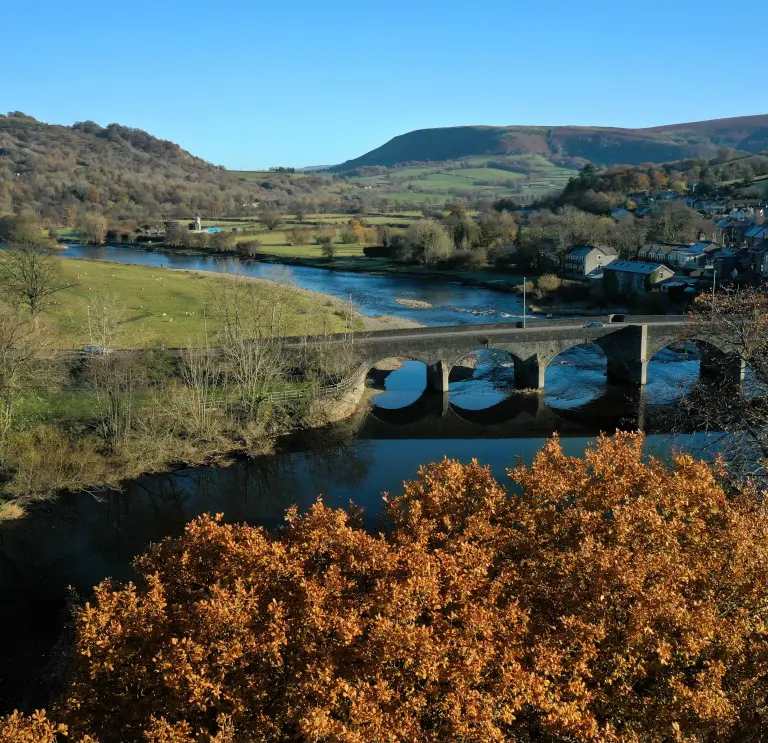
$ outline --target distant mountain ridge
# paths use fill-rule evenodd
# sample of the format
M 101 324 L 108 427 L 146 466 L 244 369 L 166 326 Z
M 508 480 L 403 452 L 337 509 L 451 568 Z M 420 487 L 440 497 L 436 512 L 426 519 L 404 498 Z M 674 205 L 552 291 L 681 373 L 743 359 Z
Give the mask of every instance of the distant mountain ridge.
M 757 153 L 768 150 L 768 114 L 764 114 L 638 129 L 580 126 L 545 127 L 541 126 L 466 126 L 417 130 L 395 137 L 383 145 L 361 156 L 331 168 L 334 172 L 343 172 L 366 166 L 390 166 L 411 162 L 457 160 L 468 157 L 537 154 L 549 158 L 580 158 L 604 166 L 650 162 L 664 162 L 698 156 L 713 157 L 718 148 L 727 146 L 744 152 Z

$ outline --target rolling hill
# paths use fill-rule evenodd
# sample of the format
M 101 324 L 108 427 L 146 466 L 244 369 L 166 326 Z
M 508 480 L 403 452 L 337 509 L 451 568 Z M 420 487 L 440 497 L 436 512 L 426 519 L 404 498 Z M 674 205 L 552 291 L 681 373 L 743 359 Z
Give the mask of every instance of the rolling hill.
M 447 161 L 482 156 L 539 155 L 558 163 L 568 159 L 588 160 L 602 166 L 651 162 L 663 162 L 697 156 L 713 157 L 718 147 L 729 146 L 741 151 L 755 153 L 768 149 L 768 114 L 637 129 L 568 126 L 556 127 L 528 126 L 467 126 L 418 130 L 398 136 L 376 149 L 332 168 L 336 172 L 344 172 L 367 166 L 391 167 L 403 163 Z
M 185 219 L 199 213 L 204 216 L 241 215 L 254 213 L 253 203 L 285 205 L 297 200 L 330 198 L 325 187 L 331 178 L 312 174 L 257 173 L 250 178 L 214 165 L 191 154 L 173 142 L 159 139 L 141 130 L 114 124 L 103 127 L 89 120 L 66 126 L 46 124 L 18 111 L 0 115 L 0 217 L 5 213 L 33 212 L 59 225 L 68 214 L 99 211 L 111 219 L 143 221 L 167 217 Z

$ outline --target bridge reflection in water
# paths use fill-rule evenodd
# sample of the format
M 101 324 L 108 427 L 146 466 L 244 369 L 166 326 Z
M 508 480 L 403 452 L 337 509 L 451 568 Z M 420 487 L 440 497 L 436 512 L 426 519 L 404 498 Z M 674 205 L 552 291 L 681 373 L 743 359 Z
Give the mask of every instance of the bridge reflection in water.
M 665 429 L 667 406 L 675 404 L 699 376 L 699 360 L 694 348 L 663 349 L 649 362 L 648 387 L 608 383 L 605 356 L 598 347 L 587 345 L 567 350 L 549 366 L 544 393 L 516 389 L 513 363 L 503 352 L 483 351 L 462 360 L 451 372 L 449 391 L 442 393 L 426 389 L 425 367 L 421 362 L 407 361 L 397 370 L 391 362 L 386 370 L 373 371 L 368 384 L 384 392 L 373 397 L 364 435 L 373 437 L 456 438 L 496 438 L 549 435 L 556 431 L 564 436 L 582 436 L 618 430 L 642 430 L 659 433 Z

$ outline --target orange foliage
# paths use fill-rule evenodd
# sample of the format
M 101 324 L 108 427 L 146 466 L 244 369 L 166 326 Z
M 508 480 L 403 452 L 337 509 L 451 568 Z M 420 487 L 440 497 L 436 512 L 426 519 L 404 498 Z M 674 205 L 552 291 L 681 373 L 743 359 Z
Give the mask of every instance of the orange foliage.
M 262 530 L 205 517 L 190 523 L 182 537 L 162 542 L 137 561 L 140 582 L 123 587 L 101 584 L 93 602 L 78 611 L 71 684 L 58 712 L 74 733 L 92 735 L 103 743 L 139 741 L 158 743 L 242 743 L 275 741 L 428 743 L 525 741 L 614 743 L 758 741 L 765 739 L 768 666 L 768 528 L 755 494 L 727 498 L 708 466 L 680 456 L 671 467 L 642 457 L 642 436 L 603 439 L 581 459 L 565 458 L 556 440 L 540 451 L 531 467 L 519 466 L 509 473 L 518 486 L 510 496 L 485 467 L 446 460 L 423 468 L 399 497 L 387 499 L 388 532 L 373 535 L 353 516 L 318 503 L 304 516 L 291 509 L 283 532 L 272 538 Z M 43 736 L 23 743 L 50 743 Z

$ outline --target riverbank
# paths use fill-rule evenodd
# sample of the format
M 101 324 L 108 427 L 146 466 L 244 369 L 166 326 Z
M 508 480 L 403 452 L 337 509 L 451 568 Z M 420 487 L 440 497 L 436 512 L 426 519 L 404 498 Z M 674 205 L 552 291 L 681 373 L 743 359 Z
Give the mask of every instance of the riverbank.
M 57 263 L 68 289 L 58 293 L 45 315 L 55 331 L 55 345 L 59 348 L 80 348 L 93 343 L 93 325 L 97 323 L 104 305 L 108 304 L 120 327 L 120 347 L 131 348 L 165 345 L 172 347 L 189 347 L 203 344 L 206 337 L 217 332 L 223 281 L 229 281 L 232 276 L 197 270 L 159 268 L 89 259 L 58 258 Z M 253 313 L 260 313 L 276 335 L 294 336 L 366 330 L 399 329 L 420 326 L 415 321 L 386 315 L 370 316 L 357 311 L 338 297 L 294 286 L 276 272 L 272 279 L 241 276 L 237 278 L 250 284 L 254 292 Z
M 248 339 L 269 323 L 273 337 L 420 327 L 408 318 L 387 315 L 371 316 L 356 311 L 339 297 L 295 286 L 284 281 L 194 270 L 156 268 L 95 260 L 61 258 L 56 261 L 68 288 L 59 293 L 36 327 L 50 350 L 80 348 L 92 344 L 115 348 L 145 348 L 148 353 L 125 360 L 96 356 L 68 366 L 50 358 L 50 372 L 41 377 L 39 387 L 19 393 L 14 401 L 14 425 L 0 447 L 0 520 L 22 516 L 22 505 L 64 490 L 120 487 L 123 481 L 184 466 L 225 465 L 236 456 L 269 453 L 276 437 L 336 422 L 355 413 L 361 380 L 336 392 L 294 394 L 298 388 L 343 378 L 355 363 L 319 346 L 306 358 L 278 361 L 280 372 L 263 371 L 259 361 L 246 357 L 239 362 L 254 364 L 253 373 L 268 374 L 257 392 L 238 385 L 238 365 L 229 370 L 227 357 L 208 368 L 194 366 L 195 360 L 177 361 L 163 351 L 163 347 L 193 347 L 219 343 L 234 302 L 248 314 Z M 107 344 L 99 333 L 106 326 L 112 334 Z M 307 376 L 304 382 L 291 381 L 296 374 Z

